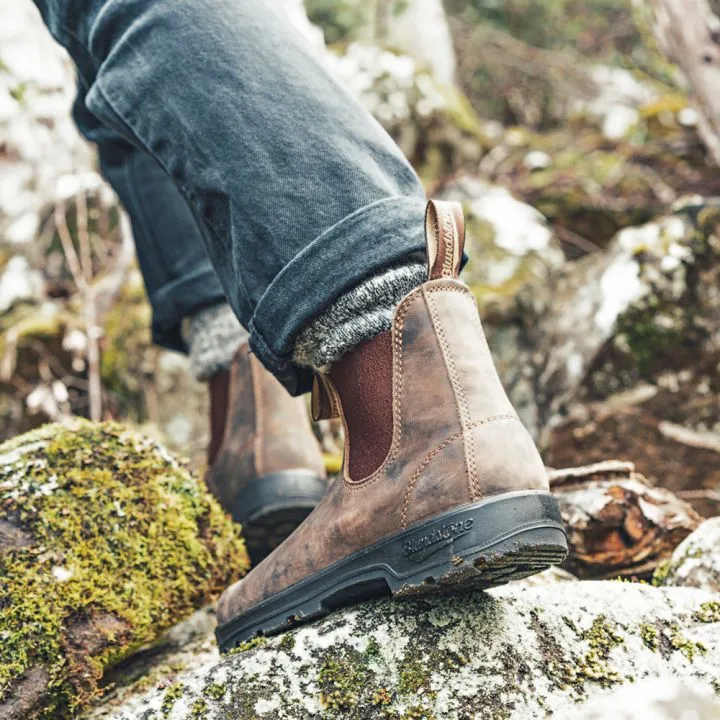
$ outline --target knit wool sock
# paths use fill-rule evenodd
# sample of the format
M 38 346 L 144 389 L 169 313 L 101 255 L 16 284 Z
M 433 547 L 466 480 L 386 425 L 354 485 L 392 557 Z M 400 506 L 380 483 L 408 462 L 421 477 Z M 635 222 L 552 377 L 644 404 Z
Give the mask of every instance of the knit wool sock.
M 354 347 L 390 329 L 396 307 L 404 296 L 427 280 L 427 267 L 424 261 L 418 260 L 392 266 L 366 279 L 339 298 L 320 315 L 300 331 L 294 346 L 293 359 L 296 364 L 327 371 L 328 366 L 340 359 Z
M 183 337 L 189 348 L 189 363 L 191 372 L 198 381 L 206 381 L 218 373 L 228 369 L 238 348 L 248 339 L 248 332 L 242 327 L 227 302 L 202 309 L 185 319 L 182 329 Z

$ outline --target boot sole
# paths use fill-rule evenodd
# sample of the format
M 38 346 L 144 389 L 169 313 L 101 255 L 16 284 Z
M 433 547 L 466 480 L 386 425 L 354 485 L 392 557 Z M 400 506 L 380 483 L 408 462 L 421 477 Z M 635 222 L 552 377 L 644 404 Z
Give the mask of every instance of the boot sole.
M 453 593 L 468 589 L 486 589 L 529 576 L 563 561 L 568 552 L 566 535 L 557 501 L 548 493 L 540 490 L 509 493 L 457 508 L 416 524 L 407 530 L 389 537 L 351 555 L 277 593 L 217 628 L 216 637 L 222 653 L 258 635 L 268 636 L 282 632 L 300 623 L 323 616 L 336 609 L 374 598 Z
M 279 472 L 258 477 L 249 482 L 235 500 L 231 513 L 234 519 L 241 524 L 247 548 L 253 564 L 257 564 L 266 556 L 275 549 L 301 524 L 323 497 L 327 489 L 327 481 L 310 471 L 299 469 Z

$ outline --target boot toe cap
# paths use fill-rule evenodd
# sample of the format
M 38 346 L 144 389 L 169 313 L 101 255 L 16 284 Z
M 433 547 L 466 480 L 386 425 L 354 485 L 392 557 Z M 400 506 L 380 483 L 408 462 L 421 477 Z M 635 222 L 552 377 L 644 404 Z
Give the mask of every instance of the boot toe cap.
M 246 603 L 243 598 L 244 594 L 242 586 L 245 579 L 241 579 L 226 589 L 218 601 L 216 607 L 216 613 L 218 625 L 222 625 L 231 620 L 246 609 Z

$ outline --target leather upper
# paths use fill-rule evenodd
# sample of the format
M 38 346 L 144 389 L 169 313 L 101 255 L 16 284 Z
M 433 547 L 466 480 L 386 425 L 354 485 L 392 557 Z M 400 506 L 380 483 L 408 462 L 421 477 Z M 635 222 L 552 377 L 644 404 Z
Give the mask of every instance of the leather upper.
M 284 388 L 259 362 L 245 344 L 239 348 L 230 369 L 230 378 L 227 387 L 227 414 L 222 442 L 207 477 L 207 484 L 225 507 L 231 507 L 242 488 L 252 479 L 281 471 L 299 469 L 310 470 L 323 479 L 326 475 L 322 456 L 311 428 L 304 399 L 291 397 Z
M 350 477 L 344 464 L 340 477 L 331 486 L 326 497 L 288 539 L 245 578 L 223 594 L 218 607 L 218 619 L 222 623 L 269 596 L 388 535 L 395 534 L 420 521 L 463 504 L 513 490 L 549 489 L 546 472 L 537 450 L 510 403 L 499 380 L 481 326 L 474 297 L 466 285 L 453 278 L 431 280 L 409 294 L 397 308 L 392 329 L 392 415 L 390 449 L 376 470 L 362 478 Z M 343 416 L 342 400 L 329 377 L 324 376 L 322 405 L 333 407 Z M 353 453 L 353 433 L 346 433 L 346 457 Z M 371 380 L 363 392 L 374 392 Z

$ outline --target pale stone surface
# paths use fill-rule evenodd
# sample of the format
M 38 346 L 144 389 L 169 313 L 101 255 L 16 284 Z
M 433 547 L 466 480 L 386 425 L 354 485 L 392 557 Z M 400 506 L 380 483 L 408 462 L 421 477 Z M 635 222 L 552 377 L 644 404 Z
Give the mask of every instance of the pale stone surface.
M 720 594 L 720 516 L 706 521 L 677 547 L 666 566 L 658 569 L 658 578 L 665 586 L 683 586 L 699 588 Z
M 388 9 L 387 36 L 377 38 L 390 47 L 396 48 L 414 57 L 421 66 L 428 68 L 439 82 L 451 85 L 455 79 L 456 61 L 452 38 L 442 0 L 413 0 L 400 12 L 395 11 L 391 3 L 387 4 Z
M 534 588 L 515 585 L 493 591 L 445 598 L 367 603 L 222 659 L 217 665 L 202 656 L 198 665 L 173 678 L 173 684 L 130 699 L 104 716 L 120 720 L 169 720 L 263 718 L 299 720 L 318 717 L 370 718 L 414 712 L 448 720 L 479 717 L 523 720 L 543 716 L 573 717 L 584 702 L 604 697 L 610 688 L 633 688 L 642 680 L 678 678 L 681 683 L 720 684 L 720 621 L 697 614 L 719 596 L 693 588 L 655 588 L 645 585 L 606 581 L 566 583 Z
M 0 275 L 0 315 L 10 309 L 18 302 L 38 301 L 42 298 L 43 288 L 43 282 L 41 274 L 31 268 L 26 258 L 18 255 L 10 259 Z
M 475 292 L 481 302 L 489 298 L 510 296 L 524 283 L 547 282 L 551 277 L 551 271 L 560 269 L 564 262 L 563 253 L 544 216 L 531 206 L 518 200 L 505 188 L 468 175 L 461 175 L 445 185 L 439 196 L 443 199 L 452 200 L 462 203 L 466 222 L 466 247 L 470 260 L 462 274 L 462 278 Z
M 606 720 L 610 717 L 614 720 L 677 720 L 681 719 L 704 720 L 714 720 L 720 716 L 720 702 L 713 692 L 712 688 L 700 683 L 687 684 L 676 679 L 655 679 L 645 681 L 610 692 L 606 697 L 599 698 L 576 712 L 571 712 L 558 720 Z
M 587 113 L 600 119 L 604 136 L 612 140 L 618 140 L 627 136 L 640 120 L 640 108 L 656 100 L 658 95 L 652 88 L 641 82 L 629 71 L 624 68 L 596 65 L 589 69 L 589 76 L 595 87 L 595 92 L 591 100 L 579 100 L 574 109 Z

